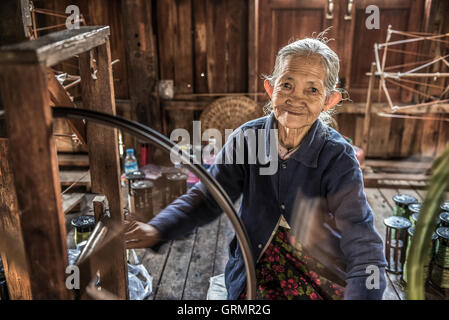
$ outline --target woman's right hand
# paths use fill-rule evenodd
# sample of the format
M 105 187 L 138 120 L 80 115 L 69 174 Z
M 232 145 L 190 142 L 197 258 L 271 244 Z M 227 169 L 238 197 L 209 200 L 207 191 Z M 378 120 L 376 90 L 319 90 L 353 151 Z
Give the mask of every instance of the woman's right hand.
M 124 221 L 126 229 L 124 236 L 125 244 L 125 249 L 147 248 L 151 247 L 158 243 L 161 239 L 161 235 L 159 231 L 155 228 L 149 224 L 137 221 Z

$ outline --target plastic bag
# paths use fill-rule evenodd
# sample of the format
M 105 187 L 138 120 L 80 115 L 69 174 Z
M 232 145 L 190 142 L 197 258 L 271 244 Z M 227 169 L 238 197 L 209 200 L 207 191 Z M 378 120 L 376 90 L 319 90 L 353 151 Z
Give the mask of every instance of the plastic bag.
M 130 255 L 130 259 L 132 263 L 128 263 L 128 280 L 129 300 L 144 300 L 151 294 L 152 290 L 152 285 L 153 277 L 149 274 L 147 270 L 138 260 L 135 250 L 132 249 L 128 250 Z M 69 265 L 73 265 L 87 242 L 85 241 L 78 244 L 76 249 L 68 249 L 68 255 Z
M 76 261 L 76 260 L 80 254 L 87 242 L 88 241 L 83 241 L 77 245 L 76 249 L 68 249 L 68 259 L 69 265 L 74 265 Z
M 209 279 L 210 286 L 209 287 L 207 294 L 207 300 L 226 300 L 227 298 L 227 290 L 225 285 L 225 281 L 224 274 L 219 274 L 221 275 L 214 276 Z
M 147 298 L 151 294 L 152 290 L 152 285 L 153 277 L 149 274 L 147 270 L 138 260 L 135 250 L 131 249 L 129 251 L 132 256 L 131 257 L 134 263 L 128 263 L 128 280 L 129 300 L 143 300 Z

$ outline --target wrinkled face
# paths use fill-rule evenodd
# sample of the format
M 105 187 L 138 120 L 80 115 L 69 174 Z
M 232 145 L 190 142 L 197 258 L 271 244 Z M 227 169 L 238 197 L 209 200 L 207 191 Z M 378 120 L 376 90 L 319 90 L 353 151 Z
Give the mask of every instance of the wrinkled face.
M 274 115 L 280 124 L 290 129 L 297 129 L 311 126 L 319 116 L 322 110 L 327 110 L 325 80 L 326 72 L 321 60 L 321 57 L 317 55 L 312 55 L 305 57 L 289 56 L 284 61 L 282 70 L 280 75 L 273 86 L 268 89 L 272 89 L 272 103 Z

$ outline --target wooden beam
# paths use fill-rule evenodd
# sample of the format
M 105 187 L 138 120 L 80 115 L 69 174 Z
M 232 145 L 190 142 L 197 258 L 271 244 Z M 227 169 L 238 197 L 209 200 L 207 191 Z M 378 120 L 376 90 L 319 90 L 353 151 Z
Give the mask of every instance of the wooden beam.
M 61 166 L 84 167 L 89 167 L 89 162 L 88 155 L 82 154 L 69 154 L 59 153 L 58 156 L 58 163 L 61 168 Z
M 47 67 L 47 77 L 48 89 L 50 93 L 51 99 L 54 104 L 58 106 L 72 107 L 76 107 L 67 92 L 57 79 L 51 69 Z M 86 135 L 86 127 L 83 121 L 74 119 L 68 119 L 67 122 L 68 124 L 83 144 L 87 144 Z
M 3 47 L 0 51 L 0 64 L 4 64 L 19 63 L 24 64 L 29 63 L 34 64 L 38 63 L 48 67 L 55 65 L 76 55 L 78 55 L 100 45 L 105 44 L 110 33 L 109 26 L 84 27 L 77 29 L 65 30 L 48 34 L 37 39 Z
M 10 165 L 8 149 L 8 139 L 0 139 L 0 250 L 8 286 L 9 295 L 11 300 L 28 300 L 32 299 L 30 278 L 26 261 L 26 256 L 21 229 L 20 213 L 18 207 L 16 192 L 14 184 L 12 169 Z
M 120 169 L 118 149 L 118 139 L 117 130 L 88 122 L 87 129 L 87 135 L 89 151 L 89 158 L 92 186 L 92 192 L 105 195 L 108 200 L 111 217 L 107 220 L 106 225 L 110 231 L 107 235 L 114 234 L 114 238 L 107 242 L 106 249 L 108 253 L 109 272 L 101 275 L 102 287 L 122 299 L 127 299 L 127 266 L 122 229 L 124 217 L 120 181 Z M 111 62 L 109 39 L 106 43 L 80 55 L 80 73 L 82 81 L 82 96 L 84 108 L 104 112 L 115 115 L 116 111 Z
M 61 189 L 59 184 L 57 159 L 55 143 L 52 133 L 52 120 L 50 102 L 44 68 L 40 65 L 31 65 L 1 64 L 0 69 L 0 87 L 6 113 L 6 121 L 10 147 L 10 155 L 21 216 L 22 230 L 25 249 L 33 299 L 68 299 L 72 296 L 65 284 L 66 276 L 65 271 L 68 261 L 66 240 L 65 219 L 62 208 Z

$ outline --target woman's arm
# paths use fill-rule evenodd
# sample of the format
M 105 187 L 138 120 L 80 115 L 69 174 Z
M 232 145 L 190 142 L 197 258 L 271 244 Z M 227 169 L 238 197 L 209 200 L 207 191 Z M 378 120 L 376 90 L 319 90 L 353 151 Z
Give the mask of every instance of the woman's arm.
M 334 215 L 337 229 L 341 232 L 340 246 L 346 262 L 347 284 L 345 291 L 345 299 L 381 299 L 386 285 L 385 276 L 385 269 L 386 263 L 382 239 L 374 228 L 372 211 L 367 201 L 363 186 L 363 177 L 352 147 L 348 144 L 335 144 L 332 148 L 341 149 L 337 156 L 332 160 L 332 164 L 326 172 L 325 178 L 328 208 Z
M 212 221 L 222 213 L 222 210 L 204 185 L 200 181 L 186 193 L 177 199 L 164 209 L 148 223 L 160 232 L 160 238 L 162 241 L 176 239 L 194 230 L 195 227 L 204 225 Z M 225 164 L 224 159 L 232 153 L 238 140 L 235 138 L 239 129 L 237 129 L 229 138 L 226 144 L 218 154 L 214 164 L 209 168 L 209 172 L 218 182 L 223 188 L 229 196 L 232 202 L 236 201 L 242 193 L 245 170 L 243 165 L 235 164 Z

